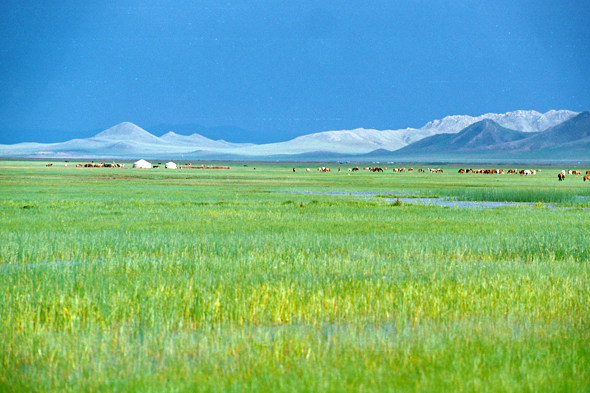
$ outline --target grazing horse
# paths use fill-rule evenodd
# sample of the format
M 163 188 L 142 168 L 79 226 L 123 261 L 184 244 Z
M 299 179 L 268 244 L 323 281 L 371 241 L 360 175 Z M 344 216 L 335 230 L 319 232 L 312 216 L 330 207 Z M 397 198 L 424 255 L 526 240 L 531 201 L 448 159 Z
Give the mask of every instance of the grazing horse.
M 590 175 L 586 175 L 586 177 L 585 175 L 583 179 L 585 183 L 586 180 L 589 180 L 590 182 Z
M 565 179 L 565 175 L 562 173 L 558 173 L 558 179 L 559 181 L 563 181 Z

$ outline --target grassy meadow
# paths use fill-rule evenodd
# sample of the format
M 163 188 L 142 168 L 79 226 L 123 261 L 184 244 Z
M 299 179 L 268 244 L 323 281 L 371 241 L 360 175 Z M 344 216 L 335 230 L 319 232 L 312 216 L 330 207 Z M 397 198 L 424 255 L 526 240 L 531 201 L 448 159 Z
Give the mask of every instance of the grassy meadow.
M 231 170 L 75 168 L 75 162 L 45 167 L 46 161 L 0 161 L 0 392 L 185 392 L 326 392 L 447 391 L 458 392 L 523 391 L 590 391 L 590 184 L 573 175 L 558 183 L 559 167 L 546 166 L 534 176 L 457 174 L 458 166 L 443 166 L 444 173 L 376 173 L 347 171 L 355 165 L 256 163 L 229 163 Z M 458 200 L 528 202 L 532 204 L 494 208 L 465 208 L 393 202 L 395 196 L 450 197 Z M 383 193 L 375 199 L 321 194 L 334 191 Z M 332 166 L 332 173 L 318 173 L 317 166 Z

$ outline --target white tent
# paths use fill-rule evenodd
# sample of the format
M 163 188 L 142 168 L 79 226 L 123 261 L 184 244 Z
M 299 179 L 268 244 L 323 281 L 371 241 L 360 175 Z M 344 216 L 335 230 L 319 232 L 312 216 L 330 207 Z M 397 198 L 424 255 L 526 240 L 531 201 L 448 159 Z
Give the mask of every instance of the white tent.
M 147 169 L 152 168 L 152 164 L 142 159 L 137 161 L 133 164 L 133 168 L 138 168 Z
M 175 163 L 171 161 L 171 162 L 166 163 L 165 166 L 166 169 L 177 169 L 177 164 L 175 164 Z

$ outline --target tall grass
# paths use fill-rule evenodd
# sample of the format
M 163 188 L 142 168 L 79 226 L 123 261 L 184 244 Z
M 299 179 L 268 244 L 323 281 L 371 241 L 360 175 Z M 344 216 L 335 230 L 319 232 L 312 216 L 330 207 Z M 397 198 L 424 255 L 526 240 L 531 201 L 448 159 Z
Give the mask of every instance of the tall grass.
M 34 172 L 25 182 L 17 169 L 0 178 L 0 391 L 396 391 L 520 391 L 543 390 L 584 391 L 590 387 L 590 273 L 589 212 L 581 209 L 460 209 L 405 204 L 395 207 L 375 201 L 320 195 L 291 195 L 274 193 L 296 187 L 307 189 L 331 186 L 332 179 L 359 191 L 380 187 L 401 188 L 402 180 L 391 175 L 361 177 L 296 173 L 292 181 L 283 167 L 266 166 L 254 173 L 242 168 L 233 172 L 131 172 L 127 180 L 113 179 L 104 173 L 69 170 Z M 439 190 L 461 191 L 455 177 L 437 178 Z M 411 187 L 425 193 L 434 187 L 426 176 Z
M 590 196 L 590 192 L 573 192 L 569 189 L 555 189 L 523 188 L 458 188 L 451 191 L 447 190 L 446 195 L 461 201 L 494 201 L 503 202 L 558 203 L 571 205 L 572 204 L 578 204 L 588 202 L 584 197 Z

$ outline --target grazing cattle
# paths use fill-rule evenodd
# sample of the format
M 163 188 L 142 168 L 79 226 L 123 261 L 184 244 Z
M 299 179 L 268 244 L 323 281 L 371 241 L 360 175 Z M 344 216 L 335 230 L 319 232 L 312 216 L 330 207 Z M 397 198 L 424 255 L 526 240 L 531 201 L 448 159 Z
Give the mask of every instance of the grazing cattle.
M 586 175 L 590 175 L 590 170 L 588 170 L 587 172 L 586 170 Z
M 562 169 L 561 174 L 565 175 L 567 173 L 565 172 L 567 171 L 563 170 Z
M 306 168 L 306 171 L 309 172 L 310 172 L 310 168 Z
M 357 167 L 351 169 L 352 172 L 359 171 L 359 168 Z
M 159 166 L 160 165 L 156 165 L 152 166 L 152 168 L 158 168 Z
M 78 163 L 80 164 L 76 164 L 76 167 L 81 167 L 84 165 L 82 164 Z
M 409 168 L 408 170 L 409 172 L 415 170 L 413 168 Z
M 563 173 L 559 173 L 558 175 L 558 179 L 559 181 L 563 181 L 565 179 L 565 175 Z
M 585 175 L 583 179 L 585 183 L 586 180 L 589 180 L 590 182 L 590 175 L 586 175 L 586 177 Z
M 465 169 L 461 169 L 457 172 L 460 173 L 466 173 Z
M 338 171 L 339 172 L 341 172 L 341 168 L 339 166 Z
M 54 164 L 52 163 L 48 163 L 50 164 L 46 164 L 46 167 L 50 167 Z
M 296 169 L 294 168 L 291 170 L 294 172 L 296 172 Z
M 571 174 L 576 175 L 582 175 L 581 171 L 577 170 L 575 170 L 571 172 L 573 173 Z

